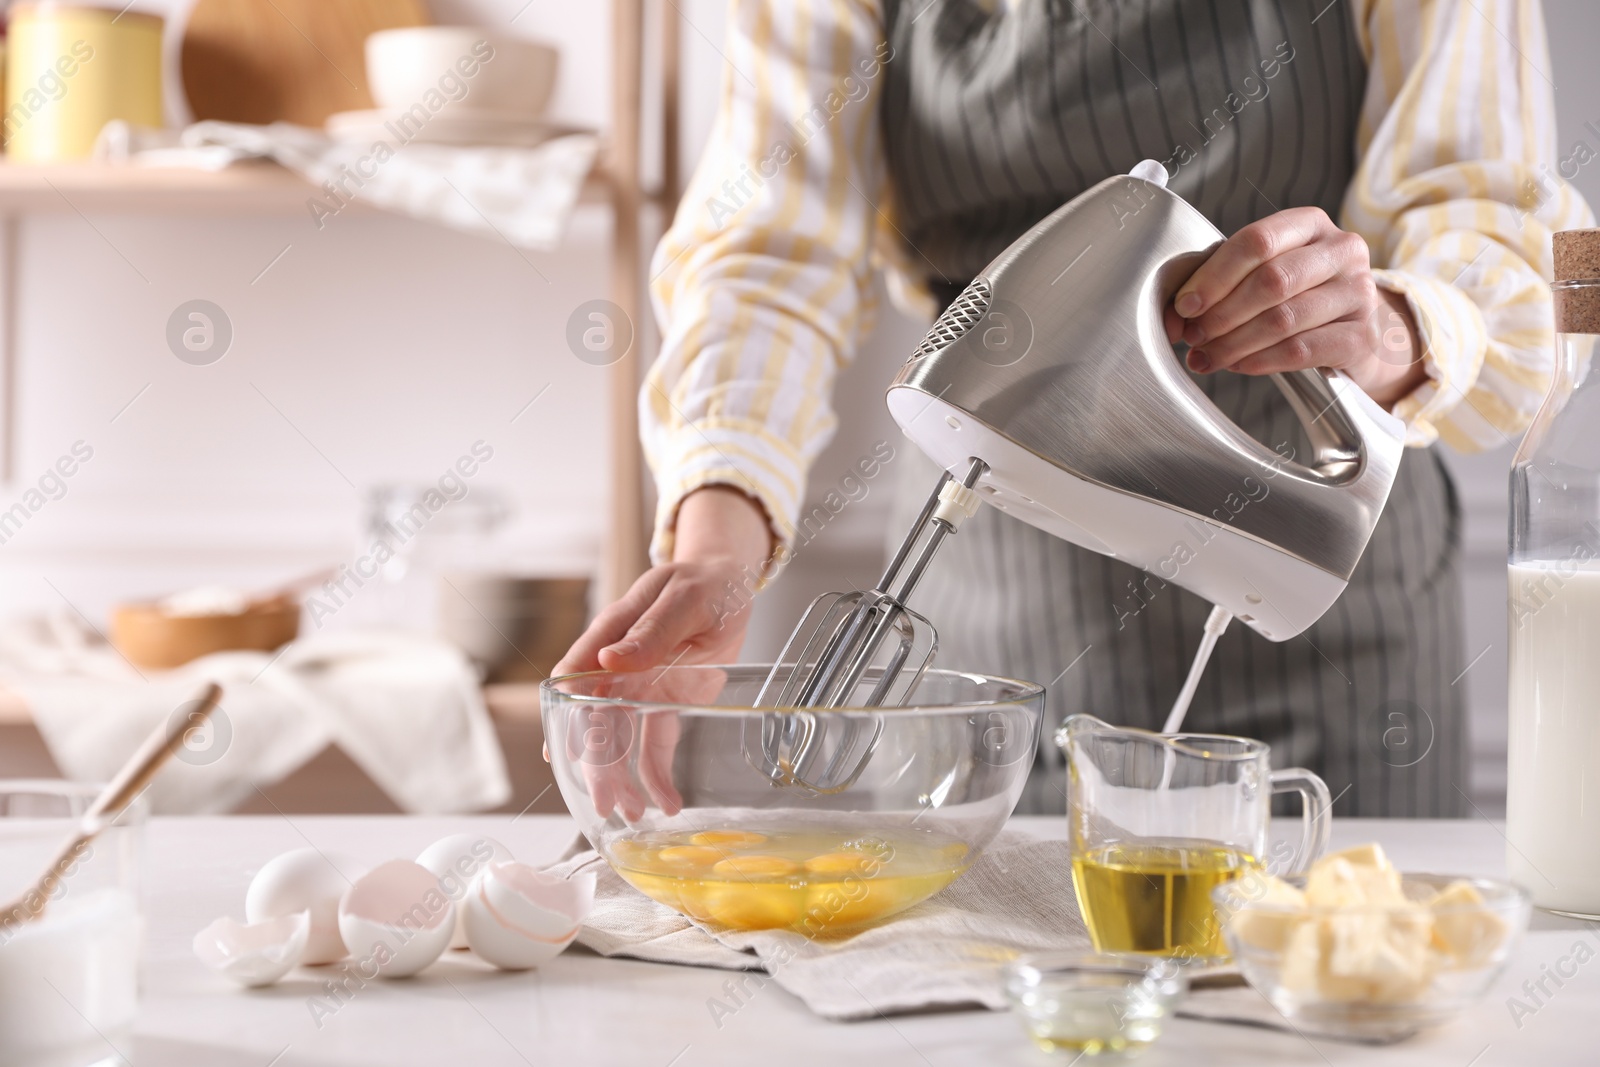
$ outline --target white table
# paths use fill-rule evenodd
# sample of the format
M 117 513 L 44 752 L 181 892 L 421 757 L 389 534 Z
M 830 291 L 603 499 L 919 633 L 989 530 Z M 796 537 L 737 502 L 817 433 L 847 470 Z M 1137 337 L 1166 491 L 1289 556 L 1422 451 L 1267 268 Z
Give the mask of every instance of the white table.
M 1033 1048 L 1009 1014 L 965 1011 L 840 1024 L 821 1021 L 775 984 L 759 989 L 718 1026 L 707 1003 L 725 997 L 730 973 L 601 958 L 574 948 L 540 971 L 512 974 L 491 971 L 471 959 L 446 959 L 412 980 L 369 983 L 318 1025 L 308 1004 L 323 988 L 303 970 L 268 990 L 241 991 L 201 967 L 188 947 L 195 931 L 222 913 L 242 917 L 243 893 L 255 868 L 278 852 L 310 844 L 369 862 L 414 854 L 446 832 L 482 833 L 503 840 L 524 862 L 552 861 L 575 835 L 567 816 L 436 818 L 298 817 L 157 818 L 149 824 L 146 905 L 149 928 L 140 1016 L 133 1043 L 122 1049 L 140 1067 L 406 1067 L 491 1067 L 560 1064 L 690 1067 L 694 1065 L 874 1064 L 1046 1067 L 1053 1060 Z M 1600 934 L 1580 924 L 1539 915 L 1500 985 L 1469 1015 L 1399 1046 L 1377 1049 L 1248 1028 L 1178 1020 L 1139 1063 L 1152 1067 L 1174 1064 L 1440 1064 L 1452 1067 L 1594 1063 L 1600 1018 L 1600 959 L 1590 961 L 1518 1029 L 1506 1000 L 1581 940 L 1600 947 Z M 1335 823 L 1335 846 L 1378 839 L 1403 869 L 1502 875 L 1504 846 L 1499 829 L 1487 822 L 1390 822 L 1349 820 Z M 1015 819 L 1015 826 L 1039 836 L 1063 836 L 1064 819 Z

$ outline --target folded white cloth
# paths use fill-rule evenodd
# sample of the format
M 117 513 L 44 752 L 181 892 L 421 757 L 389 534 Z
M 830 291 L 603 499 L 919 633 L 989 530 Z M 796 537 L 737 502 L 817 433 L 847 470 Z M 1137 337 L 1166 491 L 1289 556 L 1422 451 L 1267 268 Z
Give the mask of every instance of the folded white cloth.
M 96 147 L 96 158 L 155 166 L 219 170 L 243 160 L 270 159 L 300 174 L 316 188 L 308 191 L 307 208 L 319 228 L 351 199 L 360 199 L 387 210 L 536 250 L 556 248 L 598 152 L 598 138 L 592 133 L 569 133 L 534 147 L 490 146 L 466 147 L 420 143 L 400 145 L 336 139 L 314 129 L 286 123 L 251 125 L 211 121 L 197 123 L 178 133 L 140 129 L 119 121 L 105 126 Z
M 594 906 L 576 941 L 599 955 L 763 973 L 734 980 L 726 1001 L 713 998 L 706 1006 L 714 1021 L 734 1012 L 753 990 L 772 980 L 826 1019 L 851 1021 L 939 1008 L 1006 1008 L 999 971 L 1005 963 L 1021 955 L 1053 951 L 1093 953 L 1072 888 L 1069 843 L 1006 830 L 968 872 L 941 893 L 878 926 L 838 939 L 813 939 L 789 930 L 721 931 L 698 924 L 631 888 L 582 840 L 549 872 L 564 877 L 585 870 L 598 875 Z M 1292 1028 L 1261 994 L 1242 984 L 1231 965 L 1192 970 L 1193 990 L 1178 1014 L 1196 1020 L 1286 1030 Z
M 564 876 L 584 868 L 599 875 L 594 906 L 577 942 L 600 954 L 741 970 L 760 970 L 822 1017 L 837 1020 L 861 1019 L 938 1007 L 1005 1007 L 999 979 L 1001 965 L 1021 954 L 1055 950 L 1092 951 L 1073 895 L 1067 842 L 1037 840 L 1016 831 L 1004 832 L 961 878 L 937 895 L 881 925 L 839 939 L 814 939 L 790 930 L 711 931 L 634 891 L 593 851 L 580 852 L 551 870 Z M 768 979 L 743 979 L 745 993 Z M 738 1002 L 723 1005 L 731 1014 Z M 707 1008 L 717 1014 L 715 1000 Z
M 172 671 L 140 672 L 79 623 L 57 618 L 17 622 L 0 630 L 0 682 L 23 697 L 54 760 L 69 779 L 105 781 L 159 722 L 179 714 L 205 680 L 223 685 L 224 697 L 212 720 L 165 768 L 148 793 L 154 811 L 168 813 L 223 812 L 302 765 L 334 742 L 402 809 L 425 814 L 481 810 L 501 805 L 511 794 L 504 759 L 471 665 L 455 647 L 417 634 L 351 632 L 319 634 L 292 643 L 275 653 L 233 652 L 205 656 Z

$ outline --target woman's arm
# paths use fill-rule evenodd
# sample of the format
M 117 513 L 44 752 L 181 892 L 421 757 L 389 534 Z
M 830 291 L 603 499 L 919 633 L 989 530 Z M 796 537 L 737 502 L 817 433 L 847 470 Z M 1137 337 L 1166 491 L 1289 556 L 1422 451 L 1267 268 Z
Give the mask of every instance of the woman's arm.
M 876 197 L 884 183 L 877 127 L 876 80 L 887 57 L 879 13 L 872 0 L 739 0 L 732 6 L 721 102 L 711 140 L 652 264 L 652 292 L 664 333 L 662 350 L 639 401 L 644 442 L 660 493 L 651 569 L 619 601 L 602 611 L 557 667 L 557 673 L 604 669 L 638 671 L 664 665 L 735 661 L 748 623 L 750 599 L 793 530 L 808 467 L 834 430 L 830 398 L 834 377 L 862 335 Z M 595 810 L 636 821 L 649 802 L 674 815 L 682 804 L 670 774 L 680 729 L 675 715 L 649 715 L 639 727 L 637 771 L 625 760 L 582 763 Z
M 870 0 L 740 0 L 731 7 L 720 106 L 711 139 L 653 262 L 652 292 L 663 331 L 662 353 L 651 369 L 640 402 L 644 444 L 660 490 L 650 572 L 599 615 L 557 668 L 563 672 L 598 669 L 643 670 L 660 664 L 726 662 L 736 659 L 749 617 L 748 605 L 793 533 L 808 468 L 835 428 L 830 396 L 837 370 L 850 357 L 864 329 L 876 197 L 885 185 L 877 118 L 879 75 L 888 59 L 878 6 Z
M 640 398 L 644 440 L 661 495 L 651 555 L 659 562 L 673 557 L 679 504 L 701 486 L 721 484 L 736 488 L 760 504 L 780 544 L 790 539 L 810 464 L 831 436 L 836 423 L 830 399 L 834 378 L 864 333 L 877 198 L 885 182 L 878 123 L 878 91 L 887 52 L 879 7 L 873 0 L 740 0 L 731 6 L 720 107 L 709 144 L 654 261 L 652 291 L 663 330 L 662 350 Z
M 1467 451 L 1500 445 L 1526 426 L 1548 386 L 1552 355 L 1550 234 L 1555 230 L 1592 225 L 1589 209 L 1553 168 L 1556 159 L 1553 104 L 1544 28 L 1537 0 L 1350 0 L 1370 72 L 1358 133 L 1359 164 L 1336 226 L 1316 208 L 1278 213 L 1240 231 L 1179 291 L 1176 328 L 1198 343 L 1209 368 L 1261 373 L 1304 365 L 1342 368 L 1410 424 L 1409 444 L 1425 445 L 1438 438 Z M 1201 303 L 1183 303 L 1192 290 Z

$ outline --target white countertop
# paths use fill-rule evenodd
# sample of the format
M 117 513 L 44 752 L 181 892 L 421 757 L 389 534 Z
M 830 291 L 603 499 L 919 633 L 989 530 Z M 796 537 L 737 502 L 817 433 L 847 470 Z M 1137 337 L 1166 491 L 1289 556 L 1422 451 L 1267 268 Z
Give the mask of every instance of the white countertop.
M 540 971 L 512 974 L 490 970 L 473 959 L 447 958 L 411 980 L 370 982 L 319 1024 L 308 1004 L 323 988 L 305 969 L 264 990 L 242 991 L 202 967 L 189 950 L 194 932 L 220 914 L 242 916 L 244 892 L 253 871 L 276 853 L 308 844 L 369 862 L 413 855 L 445 833 L 480 832 L 505 842 L 524 863 L 554 860 L 576 833 L 568 817 L 294 817 L 155 818 L 149 826 L 146 901 L 149 928 L 139 1020 L 131 1046 L 119 1049 L 139 1067 L 406 1067 L 489 1067 L 560 1064 L 692 1067 L 696 1065 L 873 1064 L 1045 1067 L 1056 1060 L 1036 1051 L 1007 1013 L 962 1011 L 851 1023 L 822 1022 L 775 984 L 759 989 L 719 1025 L 707 1003 L 723 997 L 727 972 L 601 958 L 574 948 Z M 1164 1038 L 1136 1062 L 1149 1067 L 1183 1064 L 1438 1064 L 1458 1067 L 1595 1062 L 1595 1022 L 1600 1013 L 1600 961 L 1587 964 L 1518 1029 L 1506 1000 L 1581 940 L 1600 946 L 1600 935 L 1577 923 L 1536 914 L 1534 925 L 1502 981 L 1478 1008 L 1453 1023 L 1399 1045 L 1377 1049 L 1241 1027 L 1173 1019 Z M 1486 822 L 1348 821 L 1334 822 L 1335 846 L 1379 839 L 1402 869 L 1503 876 L 1504 842 L 1497 827 Z M 1015 819 L 1014 826 L 1042 837 L 1065 836 L 1064 818 Z

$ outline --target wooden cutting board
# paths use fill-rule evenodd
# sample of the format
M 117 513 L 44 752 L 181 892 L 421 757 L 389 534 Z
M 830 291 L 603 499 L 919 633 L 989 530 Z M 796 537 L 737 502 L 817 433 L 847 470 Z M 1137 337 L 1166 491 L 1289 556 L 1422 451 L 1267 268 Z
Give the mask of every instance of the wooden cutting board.
M 287 121 L 320 128 L 329 114 L 373 107 L 365 76 L 364 40 L 370 33 L 389 28 L 423 25 L 430 21 L 420 0 L 198 0 L 189 18 L 182 43 L 181 62 L 184 87 L 195 118 L 257 123 Z

